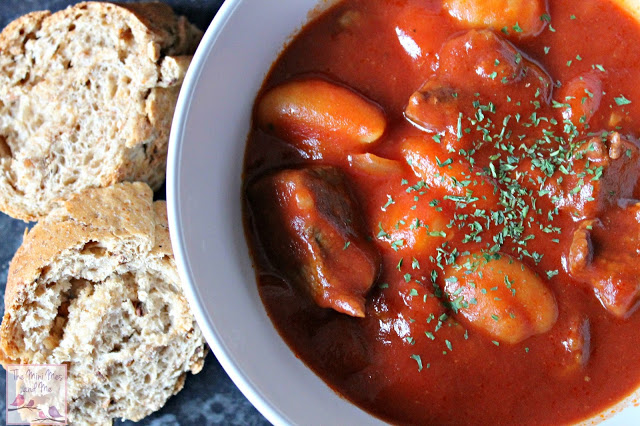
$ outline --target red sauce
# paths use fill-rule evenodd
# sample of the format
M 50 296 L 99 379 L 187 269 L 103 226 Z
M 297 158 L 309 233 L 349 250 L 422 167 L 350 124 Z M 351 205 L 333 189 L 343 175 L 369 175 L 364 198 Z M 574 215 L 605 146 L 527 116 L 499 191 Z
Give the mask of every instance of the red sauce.
M 490 186 L 471 185 L 480 197 L 474 206 L 458 207 L 440 187 L 407 193 L 407 188 L 420 181 L 403 157 L 403 143 L 412 136 L 432 141 L 432 136 L 408 121 L 404 113 L 411 96 L 431 78 L 455 87 L 461 103 L 495 104 L 495 113 L 484 111 L 496 124 L 489 133 L 498 135 L 508 114 L 512 136 L 501 143 L 516 147 L 544 137 L 542 128 L 563 132 L 561 108 L 526 86 L 494 90 L 492 81 L 477 87 L 464 87 L 467 63 L 454 61 L 446 74 L 437 75 L 447 57 L 441 47 L 469 30 L 443 11 L 439 0 L 344 0 L 305 27 L 275 63 L 258 98 L 282 83 L 304 77 L 315 76 L 348 87 L 381 107 L 388 121 L 384 135 L 366 151 L 402 164 L 401 176 L 376 177 L 351 165 L 346 155 L 312 160 L 266 129 L 254 124 L 248 140 L 245 162 L 245 182 L 249 184 L 270 171 L 319 164 L 336 166 L 346 174 L 361 210 L 367 233 L 381 255 L 381 272 L 367 296 L 365 318 L 356 318 L 319 306 L 267 259 L 288 253 L 268 253 L 254 226 L 257 209 L 246 206 L 247 235 L 256 263 L 259 291 L 272 321 L 293 351 L 337 392 L 383 420 L 405 424 L 541 424 L 574 422 L 593 416 L 625 397 L 640 385 L 640 315 L 627 305 L 617 313 L 600 301 L 591 282 L 611 260 L 620 263 L 618 293 L 630 292 L 633 305 L 640 283 L 631 266 L 637 264 L 639 219 L 620 209 L 619 198 L 638 198 L 633 178 L 637 164 L 610 172 L 609 179 L 618 179 L 625 195 L 605 204 L 597 213 L 575 207 L 581 201 L 575 197 L 563 205 L 552 220 L 546 219 L 555 206 L 546 195 L 536 196 L 538 204 L 530 209 L 532 221 L 524 220 L 526 244 L 506 238 L 499 252 L 517 259 L 538 275 L 555 300 L 558 315 L 552 327 L 515 343 L 504 343 L 453 309 L 431 282 L 431 270 L 439 274 L 435 282 L 442 291 L 447 274 L 435 257 L 445 238 L 427 243 L 429 249 L 395 246 L 379 236 L 379 223 L 385 222 L 385 232 L 398 221 L 388 216 L 410 214 L 414 205 L 432 225 L 442 216 L 445 225 L 456 215 L 470 215 L 458 225 L 436 229 L 447 232 L 446 250 L 477 252 L 490 249 L 502 227 L 485 227 L 480 241 L 468 241 L 470 217 L 485 203 L 494 203 Z M 551 21 L 538 36 L 520 38 L 515 30 L 495 33 L 522 51 L 524 59 L 551 77 L 550 98 L 561 104 L 575 100 L 562 98 L 571 80 L 579 76 L 595 76 L 601 84 L 599 107 L 588 121 L 589 129 L 578 129 L 575 140 L 589 139 L 589 132 L 618 132 L 635 150 L 638 144 L 633 135 L 640 116 L 640 32 L 637 22 L 606 0 L 552 1 L 548 4 Z M 586 271 L 572 273 L 567 263 L 575 243 L 574 236 L 579 227 L 589 226 L 592 262 Z M 505 180 L 492 177 L 490 163 L 504 165 L 509 152 L 492 146 L 496 139 L 473 155 L 478 170 L 485 170 L 485 178 L 506 188 Z M 585 361 L 575 365 L 574 353 L 566 349 L 575 333 L 586 333 Z M 481 137 L 466 112 L 458 136 Z M 441 161 L 451 158 L 455 166 L 464 156 L 444 150 L 440 142 Z M 422 49 L 412 58 L 409 39 Z M 538 176 L 521 162 L 516 166 L 533 176 Z M 442 212 L 428 203 L 438 199 Z M 594 231 L 584 220 L 597 220 Z M 550 147 L 563 145 L 551 137 Z M 560 227 L 561 232 L 546 232 L 549 228 Z M 595 174 L 581 177 L 589 183 Z M 550 117 L 560 123 L 551 127 Z M 535 117 L 545 117 L 536 126 Z M 516 99 L 525 99 L 516 107 Z

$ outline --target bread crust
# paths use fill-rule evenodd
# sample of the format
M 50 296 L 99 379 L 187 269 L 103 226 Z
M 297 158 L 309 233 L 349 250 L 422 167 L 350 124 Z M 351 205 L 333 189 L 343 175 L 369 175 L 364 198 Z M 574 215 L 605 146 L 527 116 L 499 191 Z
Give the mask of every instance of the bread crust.
M 47 11 L 33 12 L 10 23 L 0 34 L 0 210 L 13 217 L 27 221 L 39 220 L 73 194 L 89 187 L 105 187 L 121 181 L 144 181 L 157 190 L 164 182 L 167 150 L 172 116 L 182 80 L 202 33 L 184 18 L 176 16 L 168 5 L 160 3 L 121 4 L 97 2 L 84 2 L 52 14 Z M 80 47 L 64 50 L 69 44 L 82 45 L 81 40 L 89 38 L 87 26 L 79 24 L 88 20 L 95 22 L 99 36 L 89 41 L 85 55 Z M 95 159 L 108 149 L 105 160 Z
M 106 188 L 91 188 L 73 196 L 36 225 L 27 233 L 10 266 L 5 295 L 5 313 L 0 330 L 0 363 L 4 366 L 20 363 L 69 363 L 71 421 L 80 420 L 89 424 L 108 417 L 125 417 L 136 421 L 161 407 L 169 396 L 176 393 L 182 388 L 187 370 L 197 374 L 202 368 L 206 351 L 204 340 L 183 295 L 171 247 L 165 201 L 153 201 L 153 191 L 145 183 L 122 183 Z M 130 404 L 115 397 L 114 408 L 109 408 L 110 398 L 97 408 L 87 402 L 96 400 L 91 390 L 96 386 L 96 376 L 105 381 L 111 369 L 127 370 L 120 364 L 101 368 L 99 362 L 79 358 L 81 353 L 88 353 L 76 339 L 66 342 L 67 348 L 57 353 L 64 345 L 63 339 L 68 335 L 83 334 L 77 328 L 70 330 L 71 316 L 88 315 L 85 307 L 77 307 L 75 314 L 69 314 L 57 340 L 36 350 L 28 349 L 25 342 L 30 336 L 23 324 L 25 320 L 34 321 L 29 315 L 38 306 L 41 315 L 45 299 L 40 294 L 57 282 L 79 280 L 85 283 L 84 291 L 97 292 L 109 282 L 133 274 L 138 278 L 143 272 L 175 281 L 165 283 L 173 292 L 160 294 L 154 307 L 170 310 L 171 321 L 164 332 L 158 332 L 153 324 L 137 323 L 140 342 L 126 350 L 148 352 L 150 358 L 144 361 L 146 366 L 161 362 L 161 353 L 172 353 L 170 363 L 175 369 L 161 374 L 167 374 L 156 394 L 140 396 L 137 404 Z M 95 244 L 105 251 L 98 256 L 105 270 L 91 277 L 82 264 L 61 267 L 65 262 L 92 248 Z M 51 331 L 45 333 L 46 339 L 53 339 L 64 296 L 59 292 L 52 300 L 59 304 L 50 310 L 56 318 L 50 320 Z M 139 289 L 130 294 L 142 294 L 149 291 L 163 292 L 158 283 L 149 290 Z M 98 309 L 120 309 L 108 304 L 125 302 L 105 301 Z M 102 353 L 98 344 L 90 343 L 93 352 Z M 122 344 L 125 348 L 132 336 L 122 336 Z M 129 371 L 125 379 L 141 374 L 145 372 Z M 116 283 L 116 293 L 129 291 L 122 288 Z M 158 301 L 167 299 L 167 305 L 157 305 Z M 158 364 L 157 370 L 167 369 L 164 364 Z M 87 361 L 93 367 L 86 371 Z
M 77 250 L 90 241 L 111 241 L 115 245 L 119 244 L 117 239 L 130 239 L 139 241 L 142 254 L 150 251 L 155 240 L 154 235 L 165 243 L 170 240 L 166 220 L 166 213 L 154 219 L 155 212 L 152 200 L 153 194 L 150 188 L 141 182 L 114 186 L 106 191 L 92 188 L 74 196 L 59 209 L 31 229 L 25 236 L 10 264 L 5 292 L 5 310 L 10 311 L 23 304 L 27 296 L 28 286 L 38 279 L 43 269 L 55 259 L 66 251 Z M 5 329 L 1 328 L 0 333 L 1 338 L 0 345 L 10 340 L 10 336 L 4 335 Z M 159 208 L 166 208 L 164 202 L 158 202 Z M 173 255 L 170 249 L 161 255 Z M 159 229 L 153 226 L 157 219 Z

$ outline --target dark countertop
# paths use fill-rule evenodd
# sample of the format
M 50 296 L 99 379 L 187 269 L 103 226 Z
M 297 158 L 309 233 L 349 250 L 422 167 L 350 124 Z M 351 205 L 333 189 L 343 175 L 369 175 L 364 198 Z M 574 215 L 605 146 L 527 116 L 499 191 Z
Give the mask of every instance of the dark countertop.
M 269 424 L 246 399 L 226 374 L 211 352 L 207 358 L 203 371 L 197 375 L 188 377 L 184 389 L 177 395 L 170 399 L 162 409 L 138 423 L 128 422 L 118 422 L 115 424 L 130 425 L 136 424 L 157 426 L 182 425 L 265 425 Z M 0 213 L 0 297 L 4 298 L 4 291 L 6 283 L 8 266 L 10 261 L 21 242 L 26 224 Z M 67 0 L 0 0 L 0 28 L 4 28 L 12 20 L 31 11 L 46 10 L 55 11 L 78 2 Z M 201 29 L 205 30 L 224 0 L 166 0 L 178 13 L 186 16 Z M 0 424 L 5 421 L 5 374 L 0 373 Z M 156 198 L 164 198 L 163 190 L 156 194 Z M 4 305 L 0 303 L 0 315 L 4 315 Z M 118 0 L 123 3 L 130 0 Z

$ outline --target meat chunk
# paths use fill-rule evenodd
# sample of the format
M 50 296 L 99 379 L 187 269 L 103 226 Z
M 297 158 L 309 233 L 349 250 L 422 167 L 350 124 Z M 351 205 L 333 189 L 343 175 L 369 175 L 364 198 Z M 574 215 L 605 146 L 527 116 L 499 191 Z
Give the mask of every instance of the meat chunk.
M 316 348 L 323 348 L 323 350 L 313 354 L 319 364 L 324 368 L 337 374 L 344 378 L 365 368 L 370 364 L 371 360 L 372 352 L 362 330 L 354 320 L 342 318 L 334 318 L 328 323 L 321 326 L 312 338 L 311 344 Z
M 600 135 L 591 138 L 582 143 L 575 154 L 570 174 L 564 175 L 560 185 L 563 196 L 556 199 L 556 204 L 559 208 L 568 210 L 575 219 L 593 218 L 599 214 L 605 207 L 616 204 L 618 200 L 634 197 L 640 176 L 640 151 L 635 143 L 616 132 L 609 133 L 605 132 Z
M 451 152 L 462 149 L 469 150 L 473 141 L 483 139 L 483 134 L 476 128 L 487 122 L 485 116 L 497 123 L 509 118 L 502 115 L 500 106 L 505 104 L 520 105 L 519 114 L 526 116 L 534 111 L 533 98 L 540 104 L 549 102 L 552 86 L 550 77 L 537 65 L 528 59 L 513 45 L 491 31 L 486 30 L 480 31 L 472 30 L 445 43 L 439 53 L 439 66 L 435 73 L 422 87 L 412 94 L 405 110 L 405 116 L 413 124 L 425 132 L 439 134 L 443 138 L 444 146 Z
M 461 109 L 457 92 L 452 88 L 441 84 L 435 80 L 430 80 L 410 97 L 409 102 L 405 110 L 405 115 L 412 123 L 426 132 L 442 134 L 447 132 L 455 135 L 457 132 L 456 125 Z
M 540 277 L 516 259 L 506 255 L 501 255 L 497 258 L 489 259 L 479 254 L 460 259 L 457 265 L 452 266 L 446 271 L 444 288 L 452 303 L 454 309 L 474 326 L 482 330 L 496 340 L 507 343 L 517 343 L 535 334 L 541 334 L 550 330 L 557 320 L 558 310 L 555 298 Z
M 377 309 L 373 314 L 379 322 L 379 335 L 387 344 L 396 345 L 398 339 L 409 345 L 413 344 L 415 339 L 425 339 L 424 330 L 425 324 L 429 324 L 434 329 L 447 311 L 440 298 L 436 297 L 430 290 L 417 283 L 402 280 L 394 283 L 389 283 L 389 287 L 378 294 L 373 304 Z M 432 337 L 426 337 L 433 340 L 433 335 L 429 333 Z
M 561 339 L 559 343 L 560 347 L 556 356 L 557 366 L 554 370 L 557 375 L 561 377 L 566 377 L 581 372 L 587 364 L 590 358 L 591 352 L 591 331 L 589 318 L 572 312 L 567 321 L 562 321 L 562 330 L 560 333 Z
M 456 90 L 451 86 L 440 82 L 437 78 L 428 81 L 417 91 L 412 94 L 406 107 L 404 114 L 408 121 L 424 132 L 432 134 L 437 134 L 436 138 L 448 152 L 452 153 L 464 149 L 469 149 L 474 136 L 462 132 L 462 126 L 466 121 L 465 117 L 473 116 L 474 110 L 472 106 L 475 99 L 471 99 L 468 93 Z
M 592 73 L 588 73 L 574 78 L 562 87 L 558 95 L 558 102 L 566 106 L 561 109 L 562 119 L 571 121 L 576 128 L 583 130 L 588 127 L 588 123 L 599 107 L 602 97 L 602 83 L 598 76 Z
M 481 95 L 496 97 L 497 93 L 510 95 L 515 100 L 520 98 L 527 102 L 535 98 L 548 101 L 550 97 L 552 86 L 551 78 L 537 65 L 531 61 L 519 50 L 512 44 L 500 37 L 494 32 L 486 30 L 473 30 L 453 39 L 444 44 L 440 52 L 440 65 L 437 71 L 437 75 L 441 82 L 461 89 L 469 88 L 472 93 L 478 91 Z M 527 93 L 518 93 L 523 91 Z
M 365 316 L 365 296 L 377 277 L 380 263 L 379 256 L 373 244 L 365 238 L 363 231 L 364 227 L 354 199 L 341 172 L 334 167 L 312 167 L 304 169 L 281 171 L 263 178 L 251 185 L 248 191 L 251 211 L 256 232 L 267 256 L 278 272 L 308 292 L 318 306 L 332 309 L 352 316 L 361 317 Z
M 627 206 L 613 208 L 596 220 L 585 221 L 580 224 L 575 232 L 566 261 L 567 271 L 575 278 L 589 284 L 593 287 L 596 296 L 607 310 L 618 317 L 627 317 L 637 308 L 640 297 L 640 277 L 637 272 L 637 262 L 640 251 L 640 204 L 631 204 Z
M 625 137 L 616 132 L 604 132 L 579 143 L 569 162 L 559 165 L 536 158 L 522 160 L 511 174 L 512 178 L 541 196 L 544 202 L 551 202 L 552 206 L 569 213 L 575 221 L 594 219 L 609 206 L 614 206 L 622 199 L 636 198 L 640 196 L 640 151 L 633 139 Z
M 452 17 L 474 28 L 491 28 L 497 30 L 503 29 L 509 33 L 520 37 L 536 35 L 543 29 L 545 23 L 540 17 L 546 13 L 546 2 L 542 0 L 444 0 L 443 7 Z
M 591 231 L 595 225 L 600 228 L 601 224 L 599 220 L 586 220 L 581 222 L 575 232 L 574 232 L 567 260 L 568 267 L 568 271 L 573 274 L 579 274 L 587 268 L 592 263 L 593 257 L 593 245 L 591 239 Z

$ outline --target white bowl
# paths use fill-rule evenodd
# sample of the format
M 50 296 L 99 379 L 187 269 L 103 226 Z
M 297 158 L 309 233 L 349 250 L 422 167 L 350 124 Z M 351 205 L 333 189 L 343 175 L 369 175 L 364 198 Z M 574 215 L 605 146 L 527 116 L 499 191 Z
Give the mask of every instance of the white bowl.
M 167 196 L 174 249 L 180 273 L 186 285 L 187 295 L 205 337 L 219 361 L 238 387 L 266 418 L 276 424 L 339 424 L 347 421 L 353 424 L 374 424 L 380 422 L 335 394 L 292 353 L 275 330 L 260 300 L 243 230 L 241 206 L 241 180 L 243 157 L 254 99 L 270 67 L 290 35 L 306 21 L 308 13 L 318 4 L 317 0 L 280 0 L 276 2 L 227 0 L 216 16 L 199 47 L 185 81 L 177 107 L 172 131 L 167 181 Z
M 209 345 L 230 377 L 258 410 L 273 424 L 384 424 L 336 394 L 291 352 L 274 328 L 260 300 L 244 234 L 241 205 L 242 162 L 254 99 L 268 71 L 286 42 L 308 19 L 312 10 L 318 6 L 318 0 L 282 0 L 276 1 L 226 0 L 207 31 L 187 74 L 175 113 L 168 160 L 167 197 L 173 249 L 192 309 Z M 630 407 L 605 422 L 609 425 L 640 424 L 640 407 Z M 619 0 L 624 3 L 638 9 L 638 1 Z

